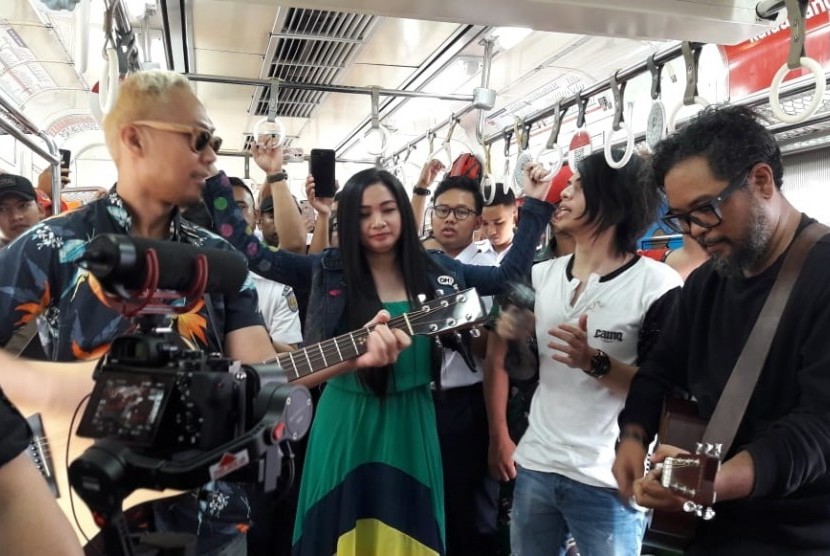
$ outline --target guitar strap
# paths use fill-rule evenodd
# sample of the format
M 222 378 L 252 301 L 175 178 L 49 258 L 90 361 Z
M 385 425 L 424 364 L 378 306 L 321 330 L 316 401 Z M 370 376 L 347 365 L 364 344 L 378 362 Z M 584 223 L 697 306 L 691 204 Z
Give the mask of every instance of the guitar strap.
M 784 310 L 807 255 L 818 240 L 830 232 L 830 228 L 819 223 L 812 223 L 795 237 L 777 277 L 728 380 L 703 436 L 702 443 L 721 444 L 721 454 L 727 454 L 732 445 L 764 365 L 781 316 Z

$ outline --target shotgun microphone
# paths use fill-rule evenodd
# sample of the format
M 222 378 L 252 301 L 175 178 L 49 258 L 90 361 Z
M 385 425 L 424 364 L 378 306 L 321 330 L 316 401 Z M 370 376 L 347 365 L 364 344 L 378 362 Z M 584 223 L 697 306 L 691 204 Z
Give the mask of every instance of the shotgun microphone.
M 155 240 L 118 234 L 101 234 L 89 242 L 84 253 L 77 262 L 81 267 L 90 271 L 106 289 L 111 291 L 117 286 L 130 290 L 142 289 L 147 273 L 146 253 L 151 249 L 156 253 L 159 269 L 158 289 L 181 291 L 189 291 L 196 272 L 198 255 L 203 255 L 207 258 L 208 276 L 205 293 L 228 295 L 233 295 L 239 292 L 247 276 L 247 261 L 241 253 L 233 250 L 199 247 L 189 244 L 163 240 Z

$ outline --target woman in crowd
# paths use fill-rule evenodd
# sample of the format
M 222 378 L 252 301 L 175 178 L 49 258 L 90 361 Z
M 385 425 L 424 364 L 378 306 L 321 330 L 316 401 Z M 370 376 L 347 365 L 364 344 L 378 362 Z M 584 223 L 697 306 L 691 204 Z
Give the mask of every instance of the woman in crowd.
M 439 447 L 429 383 L 432 377 L 431 341 L 417 337 L 411 347 L 402 352 L 395 365 L 332 378 L 323 392 L 312 429 L 301 487 L 294 538 L 294 554 L 395 554 L 444 553 L 443 490 Z M 544 172 L 535 164 L 526 171 L 527 200 L 519 235 L 523 240 L 501 267 L 466 266 L 444 256 L 427 254 L 419 244 L 412 208 L 402 185 L 391 173 L 373 168 L 356 173 L 343 188 L 337 212 L 340 232 L 340 249 L 328 249 L 319 255 L 301 256 L 261 247 L 240 218 L 223 174 L 208 181 L 206 200 L 213 213 L 216 228 L 249 258 L 251 270 L 293 286 L 299 295 L 310 295 L 305 340 L 317 342 L 364 326 L 363 314 L 385 307 L 394 317 L 419 307 L 419 295 L 434 299 L 436 288 L 448 292 L 475 285 L 483 295 L 496 293 L 506 282 L 528 274 L 536 240 L 552 210 L 544 201 L 549 184 L 538 181 Z

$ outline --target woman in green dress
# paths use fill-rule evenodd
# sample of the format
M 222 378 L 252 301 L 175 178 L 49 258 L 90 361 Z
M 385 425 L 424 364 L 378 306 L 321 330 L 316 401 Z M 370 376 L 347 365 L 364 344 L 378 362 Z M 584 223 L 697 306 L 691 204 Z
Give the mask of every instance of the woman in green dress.
M 432 374 L 432 344 L 427 338 L 415 338 L 412 346 L 401 352 L 395 365 L 364 370 L 330 379 L 321 397 L 311 432 L 301 484 L 293 544 L 294 555 L 432 555 L 445 553 L 442 471 L 430 382 Z M 553 208 L 543 201 L 550 183 L 537 180 L 545 172 L 533 165 L 527 169 L 526 198 L 515 246 L 500 267 L 467 266 L 439 253 L 427 253 L 419 243 L 412 209 L 404 188 L 391 173 L 373 168 L 356 173 L 343 188 L 338 208 L 340 247 L 310 257 L 262 247 L 242 222 L 224 179 L 207 181 L 206 199 L 217 230 L 248 257 L 251 271 L 292 286 L 298 294 L 310 296 L 304 335 L 308 344 L 359 328 L 384 307 L 394 316 L 417 307 L 420 294 L 434 299 L 437 289 L 450 290 L 476 286 L 483 295 L 498 293 L 507 282 L 524 277 L 530 270 L 536 242 Z

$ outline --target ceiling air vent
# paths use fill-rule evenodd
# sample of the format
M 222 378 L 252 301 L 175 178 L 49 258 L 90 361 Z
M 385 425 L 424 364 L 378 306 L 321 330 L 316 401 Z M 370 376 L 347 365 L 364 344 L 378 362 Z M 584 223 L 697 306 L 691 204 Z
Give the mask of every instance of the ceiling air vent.
M 280 39 L 270 63 L 267 76 L 295 83 L 330 85 L 335 84 L 339 75 L 355 57 L 373 29 L 376 17 L 367 15 L 295 8 L 289 8 L 282 27 L 276 35 Z M 279 95 L 277 117 L 310 118 L 327 93 L 311 90 L 281 89 Z M 254 115 L 266 116 L 270 87 L 265 87 L 255 105 Z

